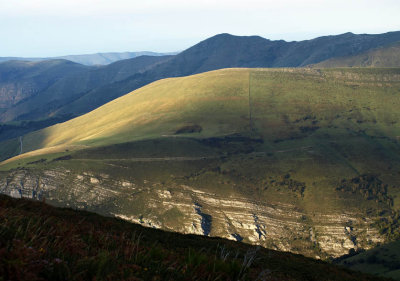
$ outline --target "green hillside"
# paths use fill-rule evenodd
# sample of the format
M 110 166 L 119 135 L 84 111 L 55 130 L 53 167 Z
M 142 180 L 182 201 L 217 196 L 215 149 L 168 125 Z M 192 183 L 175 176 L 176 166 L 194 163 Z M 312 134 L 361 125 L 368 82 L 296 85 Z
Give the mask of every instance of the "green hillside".
M 400 67 L 400 42 L 368 51 L 357 55 L 335 58 L 330 59 L 319 63 L 313 66 L 318 67 Z
M 146 228 L 116 219 L 103 217 L 91 213 L 51 207 L 41 202 L 34 202 L 26 200 L 17 200 L 1 195 L 0 200 L 0 250 L 2 258 L 0 260 L 0 280 L 172 280 L 335 280 L 388 280 L 374 277 L 370 275 L 357 273 L 338 266 L 288 253 L 284 253 L 221 239 L 215 239 L 193 235 L 183 235 Z
M 369 249 L 380 243 L 398 238 L 398 211 L 400 204 L 400 153 L 398 120 L 400 120 L 400 69 L 225 69 L 184 77 L 161 80 L 139 89 L 78 118 L 29 134 L 0 146 L 3 159 L 12 153 L 18 154 L 22 143 L 23 154 L 3 162 L 1 166 L 0 191 L 15 197 L 46 198 L 47 202 L 59 206 L 71 206 L 121 218 L 148 226 L 181 232 L 223 237 L 324 259 L 345 254 L 352 249 Z

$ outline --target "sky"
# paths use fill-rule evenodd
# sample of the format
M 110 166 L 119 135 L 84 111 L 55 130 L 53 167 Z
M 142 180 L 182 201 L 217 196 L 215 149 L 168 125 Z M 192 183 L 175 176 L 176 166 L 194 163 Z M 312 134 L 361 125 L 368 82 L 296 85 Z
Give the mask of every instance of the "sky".
M 27 57 L 43 57 L 104 52 L 143 51 L 170 52 L 183 50 L 207 38 L 220 33 L 230 33 L 236 35 L 257 35 L 273 40 L 296 41 L 310 39 L 320 36 L 339 34 L 347 32 L 360 33 L 381 33 L 400 30 L 400 0 L 394 0 L 222 0 L 50 0 L 0 0 L 0 57 L 10 56 Z

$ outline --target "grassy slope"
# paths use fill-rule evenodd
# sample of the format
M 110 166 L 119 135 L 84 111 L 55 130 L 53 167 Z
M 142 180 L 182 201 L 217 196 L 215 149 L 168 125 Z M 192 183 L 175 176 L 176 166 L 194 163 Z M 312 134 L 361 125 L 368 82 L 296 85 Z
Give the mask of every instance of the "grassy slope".
M 370 137 L 383 136 L 393 139 L 400 135 L 400 129 L 395 125 L 399 119 L 398 111 L 400 100 L 397 95 L 400 74 L 398 70 L 369 70 L 365 69 L 345 70 L 266 70 L 226 69 L 180 78 L 165 79 L 151 84 L 113 101 L 81 117 L 24 136 L 24 152 L 56 146 L 81 145 L 95 146 L 126 142 L 142 139 L 157 138 L 174 134 L 179 128 L 192 124 L 199 124 L 203 130 L 195 135 L 200 138 L 250 132 L 249 109 L 249 78 L 250 76 L 250 99 L 253 130 L 265 140 L 275 143 L 290 138 L 302 137 L 301 132 L 312 130 L 318 134 L 346 135 L 349 131 L 362 132 Z
M 400 67 L 400 42 L 375 49 L 356 55 L 330 59 L 319 63 L 314 65 L 314 67 Z
M 319 280 L 384 280 L 297 255 L 279 252 L 231 241 L 192 235 L 183 235 L 146 228 L 115 219 L 103 217 L 86 212 L 54 208 L 40 202 L 13 199 L 0 195 L 0 206 L 0 280 L 153 280 Z

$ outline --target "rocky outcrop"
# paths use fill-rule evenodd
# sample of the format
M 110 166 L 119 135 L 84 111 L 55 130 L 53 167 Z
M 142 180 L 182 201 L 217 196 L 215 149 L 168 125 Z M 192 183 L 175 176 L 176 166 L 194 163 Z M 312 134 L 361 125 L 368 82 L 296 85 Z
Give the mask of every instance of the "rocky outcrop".
M 67 169 L 60 168 L 43 171 L 15 170 L 0 178 L 0 192 L 18 198 L 23 197 L 44 200 L 52 204 L 97 212 L 104 215 L 111 215 L 150 227 L 159 228 L 187 233 L 215 236 L 256 244 L 279 250 L 295 252 L 318 258 L 336 257 L 348 253 L 350 249 L 369 248 L 385 240 L 374 226 L 375 216 L 365 217 L 365 214 L 352 212 L 321 213 L 315 212 L 311 214 L 294 205 L 280 202 L 266 202 L 232 195 L 224 197 L 186 185 L 173 186 L 155 182 L 145 181 L 140 183 L 131 179 L 112 179 L 109 175 L 86 172 L 77 174 Z

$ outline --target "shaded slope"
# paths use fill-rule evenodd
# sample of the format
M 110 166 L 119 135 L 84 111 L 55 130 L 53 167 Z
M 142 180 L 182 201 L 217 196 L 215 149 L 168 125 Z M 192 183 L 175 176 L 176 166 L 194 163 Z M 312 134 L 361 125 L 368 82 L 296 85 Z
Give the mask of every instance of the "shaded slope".
M 400 67 L 400 42 L 396 43 L 388 46 L 382 47 L 368 51 L 364 53 L 353 56 L 341 57 L 327 60 L 314 65 L 314 67 Z
M 225 69 L 186 77 L 165 79 L 148 85 L 75 119 L 27 135 L 22 138 L 25 153 L 1 164 L 0 192 L 16 197 L 45 198 L 52 204 L 75 207 L 118 217 L 148 226 L 181 232 L 223 237 L 324 259 L 341 256 L 353 249 L 369 249 L 380 243 L 399 238 L 394 222 L 400 205 L 400 152 L 398 120 L 400 69 Z M 7 143 L 10 154 L 19 148 L 19 139 Z
M 389 243 L 375 248 L 371 250 L 364 252 L 345 258 L 340 259 L 336 262 L 339 264 L 355 270 L 371 274 L 375 274 L 383 277 L 392 278 L 396 280 L 400 280 L 400 240 L 395 242 Z
M 58 108 L 83 95 L 92 90 L 114 82 L 122 80 L 136 73 L 142 72 L 154 65 L 169 59 L 169 57 L 158 57 L 142 56 L 133 59 L 116 62 L 107 66 L 91 70 L 75 75 L 67 75 L 31 99 L 25 101 L 9 109 L 0 115 L 2 121 L 21 120 L 29 120 L 51 116 Z M 71 116 L 71 112 L 66 112 L 65 115 Z
M 256 280 L 260 277 L 269 280 L 386 280 L 351 271 L 337 266 L 296 255 L 274 251 L 222 239 L 214 239 L 192 235 L 183 235 L 146 228 L 116 219 L 108 218 L 86 212 L 51 207 L 43 203 L 12 199 L 2 195 L 0 201 L 0 249 L 3 259 L 0 260 L 0 274 L 7 279 L 32 280 L 40 279 L 51 280 L 110 280 L 152 280 Z
M 77 73 L 81 73 L 89 69 L 88 67 L 65 60 L 52 60 L 50 61 L 38 62 L 12 61 L 0 63 L 0 108 L 4 110 L 9 108 L 32 97 L 51 86 L 63 77 Z
M 104 67 L 87 69 L 78 73 L 69 75 L 67 72 L 62 72 L 59 79 L 49 86 L 21 101 L 13 106 L 8 106 L 2 110 L 0 108 L 0 120 L 6 124 L 0 124 L 0 140 L 8 139 L 19 136 L 38 129 L 71 119 L 74 115 L 72 111 L 68 111 L 62 114 L 55 114 L 55 111 L 60 107 L 83 95 L 89 91 L 110 83 L 124 79 L 134 73 L 142 72 L 154 65 L 169 59 L 169 57 L 156 57 L 143 56 L 129 60 L 125 60 L 114 63 Z M 22 92 L 30 90 L 31 84 L 26 83 L 17 88 Z M 47 83 L 48 77 L 43 75 L 35 80 L 45 79 Z M 88 105 L 94 102 L 89 100 Z

